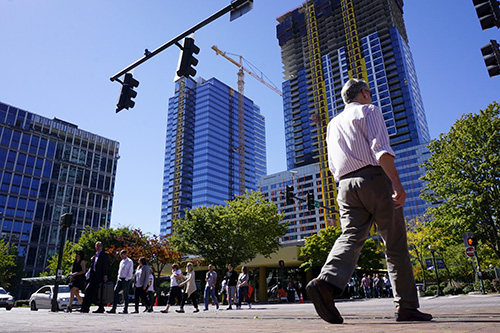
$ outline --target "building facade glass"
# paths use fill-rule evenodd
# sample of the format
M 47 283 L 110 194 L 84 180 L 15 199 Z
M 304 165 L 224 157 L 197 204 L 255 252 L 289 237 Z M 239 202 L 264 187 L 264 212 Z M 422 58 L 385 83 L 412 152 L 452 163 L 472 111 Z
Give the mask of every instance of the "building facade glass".
M 257 179 L 266 174 L 265 126 L 263 117 L 260 113 L 260 108 L 251 100 L 243 96 L 243 114 L 239 115 L 239 93 L 215 78 L 194 80 L 182 78 L 176 82 L 175 95 L 170 98 L 167 127 L 161 221 L 161 234 L 168 234 L 172 233 L 172 221 L 185 215 L 183 210 L 203 206 L 220 205 L 240 194 L 241 190 L 257 190 Z M 242 125 L 240 116 L 244 116 Z
M 77 242 L 85 227 L 97 229 L 109 226 L 111 214 L 119 147 L 119 143 L 80 129 L 75 125 L 55 118 L 49 119 L 0 102 L 0 223 L 1 237 L 17 247 L 19 256 L 24 258 L 26 276 L 36 276 L 46 268 L 48 258 L 54 256 L 60 235 L 59 221 L 62 214 L 73 212 L 73 225 L 67 230 L 66 239 L 73 242 Z
M 277 35 L 282 51 L 285 79 L 283 83 L 283 98 L 288 169 L 316 163 L 325 166 L 322 146 L 327 122 L 344 109 L 341 93 L 342 86 L 352 77 L 361 78 L 368 82 L 372 94 L 373 104 L 379 106 L 382 111 L 393 148 L 397 155 L 396 163 L 402 179 L 412 179 L 403 183 L 409 194 L 405 207 L 406 219 L 412 219 L 421 214 L 426 207 L 418 195 L 424 185 L 420 178 L 424 171 L 415 164 L 425 162 L 425 146 L 430 140 L 429 131 L 413 61 L 403 20 L 403 0 L 315 0 L 310 1 L 278 18 Z M 321 107 L 324 103 L 326 111 L 321 114 Z M 411 164 L 411 168 L 401 167 Z
M 288 229 L 285 235 L 279 239 L 282 245 L 303 245 L 304 239 L 316 233 L 325 227 L 321 212 L 321 208 L 317 207 L 313 210 L 308 210 L 306 199 L 308 193 L 313 193 L 315 201 L 322 202 L 321 187 L 321 179 L 319 166 L 315 163 L 295 169 L 284 171 L 269 175 L 260 178 L 258 185 L 266 200 L 273 202 L 278 206 L 278 213 L 283 214 L 283 219 L 281 223 L 288 223 Z M 294 190 L 294 194 L 298 199 L 294 199 L 293 205 L 287 205 L 285 198 L 285 186 L 293 186 Z

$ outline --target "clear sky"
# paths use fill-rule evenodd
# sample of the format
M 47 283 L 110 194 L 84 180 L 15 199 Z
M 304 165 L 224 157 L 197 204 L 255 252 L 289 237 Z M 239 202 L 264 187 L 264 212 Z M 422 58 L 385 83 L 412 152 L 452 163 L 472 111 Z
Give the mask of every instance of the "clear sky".
M 174 92 L 173 80 L 179 53 L 178 47 L 173 46 L 135 69 L 134 76 L 140 83 L 135 108 L 115 114 L 115 109 L 121 85 L 109 80 L 111 76 L 143 56 L 144 49 L 153 50 L 227 5 L 230 0 L 152 0 L 148 1 L 114 0 L 69 1 L 65 0 L 0 0 L 0 101 L 51 118 L 56 117 L 75 124 L 80 128 L 120 142 L 120 149 L 111 226 L 134 226 L 151 233 L 159 233 L 165 136 L 168 99 Z M 471 0 L 405 0 L 404 17 L 432 138 L 448 130 L 462 114 L 479 111 L 493 101 L 499 101 L 500 77 L 489 78 L 479 49 L 491 39 L 500 40 L 500 30 L 495 28 L 482 32 Z M 196 32 L 196 44 L 200 47 L 198 75 L 205 78 L 216 77 L 237 90 L 237 67 L 215 53 L 210 47 L 215 44 L 223 51 L 241 55 L 262 71 L 280 88 L 282 80 L 282 66 L 279 46 L 276 37 L 276 17 L 302 4 L 303 0 L 254 0 L 254 10 L 230 23 L 228 14 Z M 280 96 L 246 74 L 245 94 L 259 105 L 266 120 L 268 174 L 286 170 L 282 100 Z

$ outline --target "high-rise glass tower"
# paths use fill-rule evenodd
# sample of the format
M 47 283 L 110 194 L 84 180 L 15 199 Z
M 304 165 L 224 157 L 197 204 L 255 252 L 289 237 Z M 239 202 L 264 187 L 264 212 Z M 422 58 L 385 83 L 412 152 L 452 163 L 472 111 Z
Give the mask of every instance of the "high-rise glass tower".
M 343 110 L 344 106 L 341 96 L 341 88 L 349 78 L 360 78 L 368 82 L 372 95 L 373 103 L 381 108 L 393 148 L 397 155 L 396 165 L 408 194 L 405 210 L 407 220 L 423 214 L 426 204 L 418 197 L 424 184 L 418 179 L 424 172 L 419 166 L 427 157 L 425 145 L 431 140 L 403 19 L 403 0 L 311 0 L 278 18 L 277 35 L 282 52 L 285 80 L 283 84 L 287 163 L 288 169 L 315 163 L 320 165 L 323 201 L 330 207 L 336 207 L 336 187 L 332 175 L 328 172 L 325 136 L 329 120 Z M 334 214 L 324 210 L 325 220 L 339 220 Z
M 73 212 L 73 225 L 67 230 L 66 237 L 68 241 L 77 242 L 85 227 L 96 229 L 109 227 L 111 214 L 119 146 L 118 142 L 81 130 L 75 125 L 55 118 L 49 119 L 0 102 L 0 217 L 1 237 L 17 247 L 18 255 L 24 259 L 26 276 L 36 276 L 46 268 L 48 259 L 54 255 L 61 236 L 59 224 L 61 214 Z
M 184 210 L 201 206 L 222 205 L 225 201 L 233 199 L 235 195 L 244 194 L 245 190 L 257 190 L 257 179 L 266 174 L 265 126 L 263 117 L 260 113 L 260 109 L 254 102 L 215 78 L 194 80 L 181 78 L 176 81 L 174 96 L 169 99 L 164 167 L 164 175 L 161 220 L 161 234 L 172 234 L 172 220 L 184 217 Z

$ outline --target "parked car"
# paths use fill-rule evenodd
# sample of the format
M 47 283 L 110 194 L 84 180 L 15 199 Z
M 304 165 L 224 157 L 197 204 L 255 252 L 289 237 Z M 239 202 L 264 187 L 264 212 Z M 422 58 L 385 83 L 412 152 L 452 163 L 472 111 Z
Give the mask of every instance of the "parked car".
M 1 287 L 0 288 L 0 308 L 5 306 L 6 310 L 11 310 L 14 305 L 14 297 L 9 294 L 11 293 L 6 292 L 6 290 Z
M 29 301 L 30 307 L 32 311 L 36 311 L 39 309 L 52 309 L 52 302 L 54 291 L 54 285 L 47 285 L 42 287 L 32 294 Z M 70 295 L 70 289 L 68 285 L 59 285 L 57 298 L 58 310 L 63 310 L 67 309 L 69 303 Z M 72 307 L 79 307 L 80 304 L 75 296 L 74 298 Z M 79 294 L 83 297 L 83 292 Z

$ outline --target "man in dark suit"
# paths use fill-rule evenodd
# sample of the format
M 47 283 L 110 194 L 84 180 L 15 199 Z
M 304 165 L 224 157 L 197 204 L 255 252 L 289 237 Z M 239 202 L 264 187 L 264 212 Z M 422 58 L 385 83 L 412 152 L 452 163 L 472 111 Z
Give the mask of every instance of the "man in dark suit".
M 96 254 L 91 260 L 90 275 L 87 287 L 85 291 L 85 295 L 81 309 L 81 312 L 88 313 L 91 305 L 92 301 L 97 298 L 97 294 L 100 284 L 108 281 L 109 265 L 109 257 L 103 249 L 103 244 L 99 240 L 95 245 L 96 250 Z M 99 308 L 92 313 L 105 313 L 104 305 L 101 299 L 101 303 L 98 304 Z

